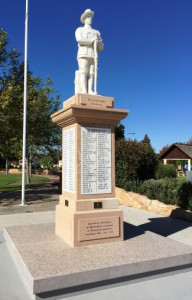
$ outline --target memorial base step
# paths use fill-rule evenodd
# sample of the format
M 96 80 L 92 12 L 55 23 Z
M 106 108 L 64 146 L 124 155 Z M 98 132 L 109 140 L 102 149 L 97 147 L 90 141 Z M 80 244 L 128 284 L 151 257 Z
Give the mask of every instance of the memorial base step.
M 62 239 L 55 234 L 55 224 L 42 224 L 23 226 L 10 227 L 5 229 L 4 236 L 13 258 L 17 265 L 24 281 L 32 294 L 37 294 L 49 292 L 59 295 L 65 289 L 73 288 L 93 284 L 103 285 L 114 280 L 130 280 L 135 276 L 142 278 L 147 275 L 157 274 L 170 271 L 176 268 L 186 268 L 192 265 L 192 248 L 188 246 L 178 242 L 141 229 L 125 223 L 125 229 L 130 231 L 129 238 L 119 242 L 88 246 L 75 248 L 70 246 Z M 45 293 L 40 296 L 34 299 L 46 299 Z M 66 295 L 62 297 L 55 297 L 47 299 L 64 299 Z
M 79 211 L 75 212 L 64 205 L 60 204 L 56 206 L 56 233 L 70 245 L 74 247 L 112 242 L 119 241 L 123 241 L 123 214 L 122 210 L 118 209 L 107 209 L 88 211 Z
M 83 199 L 77 200 L 67 195 L 60 195 L 60 199 L 59 203 L 68 207 L 72 210 L 77 211 L 84 211 L 98 209 L 118 209 L 118 199 L 116 198 L 99 198 Z

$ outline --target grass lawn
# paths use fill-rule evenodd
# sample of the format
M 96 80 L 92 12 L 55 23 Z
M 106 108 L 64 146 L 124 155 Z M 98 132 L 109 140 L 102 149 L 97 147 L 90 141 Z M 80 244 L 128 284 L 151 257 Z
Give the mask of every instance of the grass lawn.
M 21 175 L 9 174 L 8 175 L 4 174 L 0 174 L 0 192 L 5 192 L 19 190 L 21 189 L 22 176 Z M 31 184 L 26 185 L 26 188 L 37 186 L 32 184 L 37 182 L 41 184 L 42 183 L 50 181 L 48 178 L 44 177 L 36 176 L 32 176 Z

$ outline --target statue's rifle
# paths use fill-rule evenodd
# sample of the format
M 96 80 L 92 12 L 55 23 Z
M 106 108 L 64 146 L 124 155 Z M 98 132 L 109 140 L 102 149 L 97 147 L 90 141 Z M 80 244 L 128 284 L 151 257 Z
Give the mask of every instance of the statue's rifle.
M 97 42 L 99 41 L 95 40 L 94 43 L 94 62 L 95 68 L 94 83 L 94 93 L 97 94 L 97 81 L 98 65 L 98 57 L 97 46 Z

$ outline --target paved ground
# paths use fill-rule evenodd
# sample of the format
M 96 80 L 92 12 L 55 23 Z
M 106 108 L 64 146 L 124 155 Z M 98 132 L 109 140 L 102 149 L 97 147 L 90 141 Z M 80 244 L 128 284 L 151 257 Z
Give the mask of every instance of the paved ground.
M 59 198 L 59 176 L 47 175 L 43 177 L 49 178 L 51 182 L 46 182 L 40 185 L 42 186 L 31 189 L 26 190 L 25 202 L 28 206 L 18 206 L 21 202 L 21 191 L 11 192 L 6 193 L 4 192 L 0 192 L 0 215 L 11 214 L 30 212 L 39 211 L 47 211 L 54 210 L 55 206 L 58 202 Z
M 121 206 L 123 208 L 124 212 L 124 217 L 130 225 L 131 224 L 133 227 L 137 226 L 137 229 L 140 229 L 144 231 L 148 231 L 148 230 L 161 235 L 165 237 L 171 238 L 178 241 L 186 244 L 192 247 L 192 223 L 187 221 L 173 218 L 165 217 L 159 214 L 149 212 L 129 207 Z
M 192 268 L 187 270 L 179 271 L 156 276 L 143 278 L 142 280 L 136 279 L 128 282 L 118 283 L 101 287 L 91 288 L 92 289 L 77 290 L 73 289 L 70 293 L 66 293 L 63 297 L 56 297 L 51 299 L 52 300 L 62 299 L 77 300 L 117 300 L 115 299 L 124 300 L 166 300 L 192 300 Z M 29 293 L 21 278 L 19 273 L 13 262 L 5 243 L 4 244 L 2 236 L 0 233 L 0 300 L 35 300 Z M 37 297 L 36 300 L 50 299 L 48 298 Z
M 113 300 L 117 299 L 144 300 L 146 299 L 151 300 L 192 300 L 192 269 L 187 269 L 165 274 L 148 277 L 142 279 L 137 279 L 127 282 L 82 290 L 74 290 L 67 293 L 64 297 L 54 298 L 54 300 L 58 299 L 91 300 L 99 299 L 104 300 L 108 299 Z M 48 187 L 43 191 L 38 191 L 33 198 L 30 191 L 27 200 L 29 205 L 25 207 L 21 207 L 17 205 L 13 205 L 5 207 L 0 207 L 0 231 L 5 226 L 36 224 L 54 222 L 55 213 L 53 209 L 58 201 L 59 194 L 57 192 L 57 187 L 52 184 L 49 188 L 54 190 L 50 196 Z M 130 225 L 144 232 L 148 230 L 157 233 L 166 237 L 171 238 L 186 244 L 192 246 L 192 224 L 188 222 L 171 218 L 167 218 L 157 214 L 122 206 L 121 207 L 124 211 L 124 215 Z M 29 300 L 33 299 L 27 290 L 20 276 L 18 271 L 13 262 L 1 233 L 0 234 L 0 300 Z M 40 200 L 38 195 L 43 195 Z M 129 232 L 129 238 L 131 238 L 131 233 Z M 46 209 L 50 211 L 42 211 Z

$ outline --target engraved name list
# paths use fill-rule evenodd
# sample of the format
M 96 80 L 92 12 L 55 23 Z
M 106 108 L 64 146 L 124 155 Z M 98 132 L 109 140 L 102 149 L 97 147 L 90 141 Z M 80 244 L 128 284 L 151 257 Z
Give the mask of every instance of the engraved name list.
M 81 130 L 81 191 L 82 194 L 90 194 L 111 193 L 111 128 L 98 128 L 82 127 Z

